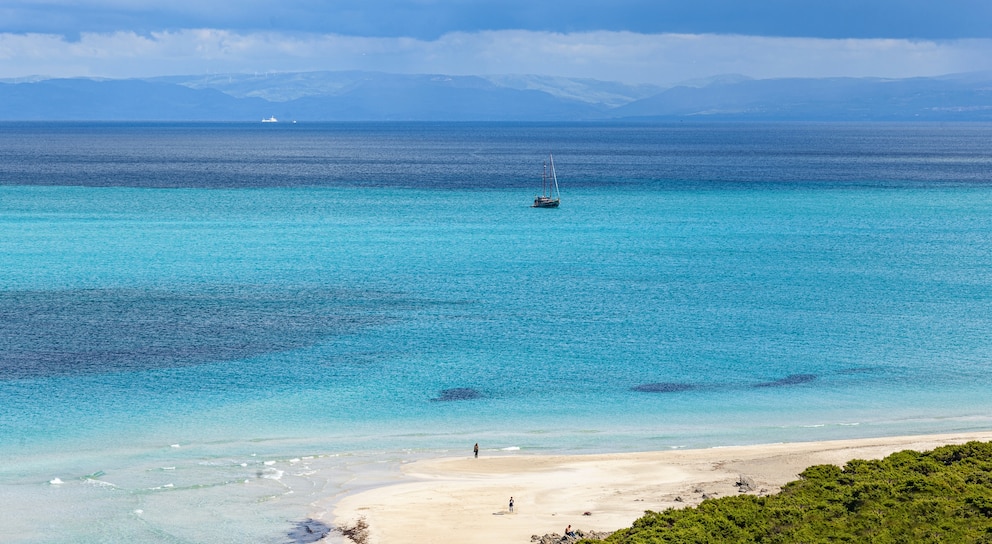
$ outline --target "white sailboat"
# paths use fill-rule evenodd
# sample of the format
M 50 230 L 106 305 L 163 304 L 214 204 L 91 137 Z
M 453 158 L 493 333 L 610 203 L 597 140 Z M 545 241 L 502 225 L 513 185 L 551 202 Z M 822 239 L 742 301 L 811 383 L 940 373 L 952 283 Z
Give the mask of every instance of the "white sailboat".
M 542 183 L 542 194 L 535 197 L 532 207 L 541 208 L 555 208 L 559 207 L 560 201 L 560 194 L 554 165 L 553 156 L 549 152 L 549 159 L 544 165 L 544 171 Z M 549 165 L 550 167 L 550 175 L 549 172 Z

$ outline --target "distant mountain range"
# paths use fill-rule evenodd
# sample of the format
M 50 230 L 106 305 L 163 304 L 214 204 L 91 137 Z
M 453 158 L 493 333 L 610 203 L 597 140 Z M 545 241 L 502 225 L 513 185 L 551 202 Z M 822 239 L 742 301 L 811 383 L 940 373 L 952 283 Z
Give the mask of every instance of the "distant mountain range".
M 939 77 L 898 79 L 864 78 L 819 78 L 752 79 L 739 76 L 723 76 L 667 88 L 583 79 L 539 76 L 472 76 L 410 75 L 351 71 L 327 72 L 177 76 L 143 79 L 41 79 L 0 81 L 0 120 L 195 121 L 256 121 L 273 116 L 281 121 L 600 121 L 604 120 L 847 121 L 992 121 L 992 72 L 958 74 Z

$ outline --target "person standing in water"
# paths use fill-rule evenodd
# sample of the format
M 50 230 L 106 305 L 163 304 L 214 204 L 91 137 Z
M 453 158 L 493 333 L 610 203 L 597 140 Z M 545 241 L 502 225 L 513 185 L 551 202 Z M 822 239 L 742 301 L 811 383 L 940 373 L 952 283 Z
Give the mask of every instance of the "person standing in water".
M 474 454 L 475 458 L 478 458 L 479 450 L 479 446 L 477 442 L 474 446 Z

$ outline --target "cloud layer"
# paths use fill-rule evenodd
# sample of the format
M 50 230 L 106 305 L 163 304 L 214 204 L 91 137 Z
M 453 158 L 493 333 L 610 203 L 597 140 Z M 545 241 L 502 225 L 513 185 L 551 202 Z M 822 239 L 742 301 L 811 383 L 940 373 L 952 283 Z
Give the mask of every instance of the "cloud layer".
M 367 70 L 404 73 L 485 74 L 539 74 L 667 85 L 686 80 L 730 73 L 758 78 L 844 76 L 910 77 L 992 69 L 992 3 L 988 0 L 850 0 L 815 1 L 779 0 L 610 0 L 332 0 L 143 0 L 17 0 L 0 5 L 0 78 L 89 76 L 114 78 L 207 73 L 343 70 Z
M 20 78 L 37 75 L 51 77 L 138 77 L 209 73 L 250 73 L 333 70 L 367 70 L 403 73 L 484 74 L 538 74 L 666 85 L 722 74 L 740 74 L 757 78 L 851 76 L 900 77 L 927 76 L 992 69 L 992 39 L 920 40 L 896 39 L 830 39 L 708 34 L 645 34 L 626 31 L 600 31 L 565 33 L 523 30 L 451 32 L 430 40 L 401 37 L 359 37 L 334 34 L 230 31 L 211 28 L 140 33 L 129 31 L 82 33 L 75 40 L 60 35 L 0 33 L 0 78 Z

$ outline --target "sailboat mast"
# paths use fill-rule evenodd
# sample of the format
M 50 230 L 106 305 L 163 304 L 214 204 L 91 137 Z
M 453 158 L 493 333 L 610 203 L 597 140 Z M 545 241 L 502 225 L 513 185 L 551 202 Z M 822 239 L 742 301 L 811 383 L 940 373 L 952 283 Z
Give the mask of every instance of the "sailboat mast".
M 549 182 L 548 184 L 548 164 L 546 160 L 543 165 L 544 169 L 542 177 L 542 196 L 547 196 Z
M 559 189 L 553 160 L 553 156 L 549 153 L 549 157 L 551 168 L 551 182 L 553 182 L 554 190 L 553 194 L 553 198 L 560 198 L 560 193 Z

